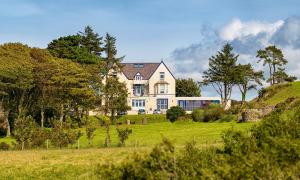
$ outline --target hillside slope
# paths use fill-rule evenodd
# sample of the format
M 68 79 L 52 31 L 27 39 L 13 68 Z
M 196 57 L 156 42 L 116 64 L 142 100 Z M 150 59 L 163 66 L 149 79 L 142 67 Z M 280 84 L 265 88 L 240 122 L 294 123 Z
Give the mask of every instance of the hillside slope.
M 264 89 L 259 93 L 259 97 L 253 100 L 253 103 L 260 106 L 274 106 L 285 101 L 290 98 L 300 98 L 300 81 L 296 81 L 298 82 L 289 83 L 285 84 L 275 85 L 268 87 Z

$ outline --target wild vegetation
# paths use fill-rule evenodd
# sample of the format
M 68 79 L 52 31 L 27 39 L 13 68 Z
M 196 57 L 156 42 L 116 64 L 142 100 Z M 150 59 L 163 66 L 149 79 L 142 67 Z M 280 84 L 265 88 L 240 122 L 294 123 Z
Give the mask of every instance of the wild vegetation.
M 49 43 L 47 49 L 32 48 L 20 43 L 7 43 L 0 46 L 0 111 L 4 114 L 0 121 L 0 135 L 6 138 L 0 138 L 0 168 L 8 170 L 0 172 L 0 179 L 25 178 L 49 178 L 72 179 L 78 178 L 109 179 L 175 179 L 198 178 L 229 179 L 300 179 L 300 164 L 299 127 L 300 113 L 300 89 L 299 82 L 290 83 L 297 79 L 286 74 L 284 67 L 288 62 L 280 49 L 275 46 L 270 46 L 257 51 L 257 58 L 267 66 L 269 75 L 267 79 L 271 86 L 260 90 L 258 98 L 249 103 L 246 102 L 247 92 L 263 84 L 264 72 L 255 70 L 251 64 L 238 64 L 238 56 L 230 44 L 226 44 L 221 51 L 209 59 L 209 67 L 204 73 L 203 85 L 212 85 L 223 100 L 221 105 L 211 104 L 203 109 L 196 109 L 189 115 L 179 106 L 170 107 L 166 115 L 122 115 L 130 108 L 127 104 L 128 91 L 124 83 L 119 82 L 117 74 L 122 69 L 121 62 L 124 57 L 117 57 L 116 38 L 107 33 L 104 37 L 100 37 L 89 25 L 83 31 L 76 34 L 58 38 Z M 263 118 L 260 123 L 237 123 L 241 114 L 248 108 L 260 108 L 266 105 L 274 106 L 273 112 Z M 200 96 L 200 84 L 191 79 L 177 79 L 176 96 Z M 241 94 L 241 103 L 229 109 L 225 106 L 230 99 L 233 87 L 238 87 Z M 97 116 L 89 116 L 90 109 L 99 112 Z

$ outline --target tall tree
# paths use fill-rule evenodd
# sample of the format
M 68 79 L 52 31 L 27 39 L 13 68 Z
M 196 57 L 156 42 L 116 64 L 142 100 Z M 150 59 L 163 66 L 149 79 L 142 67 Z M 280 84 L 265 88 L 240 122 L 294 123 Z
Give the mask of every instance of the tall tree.
M 101 60 L 99 56 L 89 51 L 88 47 L 81 45 L 81 38 L 83 38 L 79 35 L 71 35 L 69 36 L 61 37 L 57 39 L 56 39 L 49 43 L 47 48 L 51 54 L 55 57 L 67 59 L 83 64 L 94 64 Z
M 283 54 L 281 50 L 275 46 L 269 46 L 263 49 L 259 50 L 258 49 L 257 56 L 259 58 L 260 58 L 258 62 L 263 61 L 263 66 L 268 65 L 269 73 L 269 77 L 268 81 L 270 82 L 271 85 L 278 83 L 276 81 L 275 75 L 277 71 L 278 68 L 283 66 L 289 62 L 285 59 Z
M 81 30 L 78 34 L 80 37 L 80 43 L 81 47 L 85 47 L 90 53 L 100 56 L 102 51 L 103 51 L 103 48 L 101 47 L 102 43 L 102 37 L 99 36 L 99 34 L 94 32 L 91 26 L 86 26 L 83 33 Z
M 109 88 L 115 88 L 109 84 L 109 81 L 114 81 L 115 83 L 119 83 L 118 80 L 117 73 L 121 71 L 122 66 L 120 64 L 123 58 L 124 57 L 118 58 L 116 56 L 117 52 L 116 47 L 116 38 L 112 36 L 107 33 L 104 42 L 105 42 L 104 51 L 106 55 L 104 59 L 104 68 L 102 73 L 104 80 L 105 78 L 105 83 L 103 93 L 104 91 L 104 104 L 105 102 L 104 109 L 104 114 L 108 114 L 110 110 L 109 106 L 110 102 L 109 95 Z M 111 118 L 113 118 L 112 115 Z
M 176 96 L 179 97 L 199 97 L 200 95 L 200 85 L 191 78 L 187 78 L 189 79 L 176 79 Z
M 236 83 L 242 95 L 242 102 L 241 106 L 243 106 L 245 102 L 247 93 L 249 90 L 256 89 L 257 85 L 262 85 L 263 76 L 263 72 L 261 71 L 255 71 L 252 66 L 251 64 L 241 65 L 240 63 L 235 69 L 235 75 Z
M 4 111 L 5 120 L 7 129 L 7 136 L 10 136 L 11 129 L 14 119 L 22 117 L 26 115 L 28 107 L 30 106 L 30 102 L 32 97 L 33 79 L 33 74 L 32 72 L 33 68 L 32 63 L 30 57 L 30 50 L 28 46 L 23 45 L 19 43 L 9 43 L 0 46 L 0 81 L 1 103 L 3 107 Z M 11 114 L 16 114 L 17 117 L 10 118 Z
M 206 85 L 212 85 L 217 92 L 220 96 L 222 99 L 224 107 L 225 105 L 226 107 L 227 103 L 231 96 L 232 89 L 235 83 L 234 73 L 238 56 L 233 53 L 233 49 L 231 45 L 230 44 L 226 44 L 221 51 L 219 51 L 216 55 L 209 58 L 209 66 L 208 71 L 207 69 L 204 73 L 203 79 L 204 77 L 203 84 Z
M 35 108 L 40 109 L 40 117 L 41 127 L 44 127 L 45 117 L 45 111 L 48 105 L 49 106 L 50 106 L 50 102 L 53 97 L 52 91 L 53 87 L 51 87 L 50 82 L 51 78 L 53 78 L 55 71 L 56 71 L 51 60 L 49 60 L 53 57 L 50 55 L 48 51 L 41 49 L 33 48 L 31 51 L 31 56 L 34 61 L 34 68 L 33 72 L 34 80 L 34 85 L 35 83 L 34 89 L 35 97 L 34 95 L 35 104 Z

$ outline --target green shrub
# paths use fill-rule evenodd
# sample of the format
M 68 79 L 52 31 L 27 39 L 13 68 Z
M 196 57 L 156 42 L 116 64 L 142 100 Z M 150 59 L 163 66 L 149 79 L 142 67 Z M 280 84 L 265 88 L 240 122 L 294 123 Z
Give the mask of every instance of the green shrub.
M 10 149 L 10 145 L 4 142 L 1 142 L 0 145 L 0 150 L 2 150 L 6 151 Z
M 219 105 L 213 104 L 211 105 L 204 110 L 204 117 L 203 121 L 205 122 L 214 121 L 221 119 L 222 115 L 225 113 L 224 109 Z
M 40 147 L 44 145 L 47 138 L 47 134 L 45 129 L 39 127 L 32 117 L 30 116 L 29 116 L 25 118 L 20 118 L 15 121 L 15 125 L 13 134 L 15 139 L 16 139 L 16 144 L 17 148 L 19 148 L 23 150 L 26 146 L 26 148 L 36 147 Z
M 132 133 L 132 129 L 131 129 L 127 127 L 125 128 L 117 127 L 116 129 L 118 134 L 119 140 L 120 141 L 119 146 L 125 146 L 125 141 L 130 137 L 128 136 Z
M 219 120 L 221 122 L 225 122 L 236 121 L 237 119 L 237 115 L 231 114 L 223 114 Z
M 171 122 L 175 122 L 178 118 L 185 115 L 185 110 L 183 109 L 179 106 L 175 106 L 171 107 L 171 108 L 167 110 L 167 114 L 166 115 L 167 119 L 171 121 Z
M 70 144 L 74 144 L 79 138 L 82 135 L 81 132 L 73 129 L 71 129 L 71 125 L 65 122 L 61 122 L 57 120 L 55 120 L 52 126 L 53 126 L 52 130 L 50 134 L 50 140 L 53 145 L 60 148 L 68 146 Z
M 164 139 L 163 143 L 156 146 L 149 154 L 143 156 L 136 154 L 131 158 L 118 165 L 110 165 L 100 166 L 96 170 L 100 180 L 109 178 L 114 179 L 299 179 L 300 175 L 300 108 L 299 109 L 286 111 L 282 113 L 275 113 L 263 119 L 262 122 L 253 127 L 251 133 L 238 131 L 233 129 L 228 130 L 222 135 L 223 143 L 221 147 L 202 148 L 197 147 L 194 142 L 188 143 L 185 149 L 176 153 L 175 148 L 170 141 Z
M 198 109 L 194 109 L 191 115 L 193 120 L 193 121 L 198 122 L 203 122 L 204 118 L 204 110 L 199 108 Z

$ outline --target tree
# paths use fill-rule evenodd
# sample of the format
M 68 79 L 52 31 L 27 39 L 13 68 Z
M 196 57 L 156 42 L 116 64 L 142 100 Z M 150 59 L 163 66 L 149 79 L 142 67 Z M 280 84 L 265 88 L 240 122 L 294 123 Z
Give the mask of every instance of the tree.
M 53 88 L 53 92 L 55 96 L 54 101 L 57 106 L 56 106 L 59 110 L 60 118 L 59 118 L 62 123 L 65 115 L 69 112 L 71 108 L 76 108 L 81 105 L 86 105 L 94 99 L 94 92 L 89 85 L 90 74 L 85 71 L 77 64 L 70 61 L 56 58 L 53 63 L 58 71 L 55 74 L 51 79 L 51 85 Z
M 103 116 L 100 118 L 102 122 L 105 127 L 106 136 L 104 146 L 106 147 L 110 147 L 111 142 L 110 137 L 110 126 L 111 122 L 110 118 L 107 117 L 107 116 Z
M 291 82 L 295 82 L 293 81 L 297 80 L 297 77 L 293 76 L 290 76 L 286 73 L 284 68 L 278 68 L 277 72 L 275 73 L 274 74 L 274 79 L 275 79 L 277 83 Z
M 232 51 L 234 50 L 230 44 L 226 44 L 223 48 L 222 51 L 217 53 L 218 54 L 209 58 L 209 69 L 204 72 L 204 74 L 203 79 L 204 77 L 203 84 L 206 85 L 212 85 L 217 92 L 219 94 L 223 101 L 223 105 L 226 106 L 228 101 L 229 100 L 231 96 L 232 88 L 234 86 L 235 82 L 234 78 L 235 74 L 234 72 L 236 65 L 237 60 L 239 55 L 235 55 Z
M 8 137 L 11 133 L 11 126 L 14 120 L 25 116 L 30 105 L 31 105 L 33 82 L 33 69 L 32 62 L 30 56 L 30 50 L 28 46 L 17 43 L 8 43 L 0 46 L 0 91 L 1 103 L 3 107 L 5 119 L 6 128 Z
M 131 108 L 127 105 L 127 103 L 128 91 L 125 84 L 120 82 L 119 82 L 118 78 L 114 77 L 109 77 L 105 85 L 104 94 L 106 98 L 105 101 L 104 107 L 104 112 L 108 114 L 107 115 L 109 114 L 110 118 L 112 123 L 114 123 L 116 113 L 119 112 L 125 112 Z
M 243 65 L 239 64 L 235 69 L 236 69 L 235 73 L 236 83 L 242 95 L 242 102 L 241 106 L 243 106 L 245 102 L 246 98 L 247 92 L 252 89 L 256 89 L 257 85 L 262 85 L 261 79 L 262 81 L 263 79 L 263 72 L 261 71 L 254 71 L 253 67 L 249 64 Z
M 56 39 L 49 43 L 47 48 L 51 54 L 55 57 L 67 59 L 83 64 L 94 64 L 101 60 L 99 56 L 90 52 L 88 48 L 80 45 L 81 41 L 81 36 L 79 35 L 71 35 L 69 36 L 61 37 L 57 39 Z
M 275 78 L 275 75 L 279 66 L 280 68 L 289 62 L 285 59 L 283 54 L 281 50 L 275 46 L 269 46 L 264 49 L 258 50 L 257 55 L 256 57 L 260 58 L 258 62 L 263 61 L 263 63 L 264 67 L 267 63 L 268 64 L 269 72 L 269 77 L 268 81 L 269 81 L 271 85 L 276 84 L 277 82 Z
M 132 129 L 131 129 L 127 127 L 125 128 L 117 127 L 116 129 L 117 131 L 120 142 L 119 141 L 119 146 L 123 147 L 124 145 L 125 147 L 125 141 L 130 137 L 128 136 L 132 133 Z
M 51 87 L 50 83 L 52 82 L 50 81 L 53 77 L 56 71 L 51 60 L 49 60 L 53 57 L 50 55 L 48 51 L 40 49 L 34 48 L 33 48 L 30 53 L 32 58 L 34 61 L 34 68 L 33 72 L 34 84 L 35 84 L 34 88 L 34 92 L 35 96 L 34 97 L 35 105 L 37 109 L 40 109 L 41 125 L 42 129 L 44 127 L 45 115 L 45 111 L 46 107 L 50 105 L 50 102 L 53 97 L 52 91 L 53 87 Z
M 91 143 L 95 135 L 94 133 L 96 129 L 96 127 L 94 123 L 90 121 L 88 123 L 87 121 L 86 129 L 86 133 L 88 141 L 88 144 L 91 145 Z
M 101 48 L 102 42 L 102 37 L 98 37 L 100 36 L 96 33 L 95 34 L 91 26 L 86 26 L 84 30 L 84 32 L 80 32 L 77 34 L 80 38 L 80 46 L 85 48 L 87 49 L 89 53 L 94 54 L 100 56 L 102 51 L 103 51 L 103 48 Z
M 200 87 L 198 83 L 193 80 L 194 79 L 188 78 L 190 79 L 176 79 L 176 97 L 200 97 Z
M 110 118 L 113 124 L 115 116 L 115 114 L 120 111 L 126 111 L 130 108 L 127 104 L 127 100 L 128 92 L 125 84 L 118 81 L 117 73 L 121 71 L 121 67 L 122 68 L 120 63 L 123 58 L 124 57 L 118 58 L 115 57 L 117 53 L 116 47 L 115 42 L 116 44 L 116 38 L 111 36 L 107 33 L 104 42 L 105 42 L 104 51 L 106 53 L 106 57 L 104 59 L 104 70 L 102 73 L 102 75 L 105 80 L 105 84 L 103 88 L 104 105 L 103 108 L 104 114 L 106 115 L 110 114 Z

